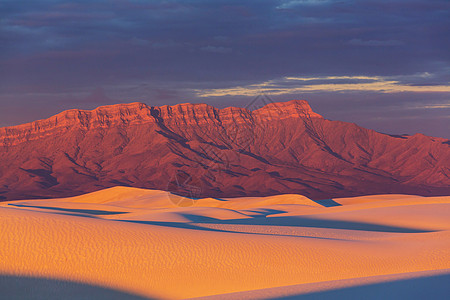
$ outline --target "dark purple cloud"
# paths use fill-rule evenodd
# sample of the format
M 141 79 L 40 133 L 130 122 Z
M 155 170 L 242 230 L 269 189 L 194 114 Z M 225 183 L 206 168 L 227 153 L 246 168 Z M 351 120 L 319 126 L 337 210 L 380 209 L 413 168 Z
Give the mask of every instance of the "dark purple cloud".
M 401 0 L 329 1 L 325 0 L 247 1 L 184 1 L 97 0 L 73 1 L 44 0 L 23 2 L 12 0 L 0 1 L 0 127 L 45 117 L 67 108 L 90 108 L 108 103 L 141 101 L 156 105 L 184 102 L 206 102 L 218 106 L 236 105 L 245 106 L 249 97 L 230 97 L 198 98 L 196 90 L 226 88 L 256 84 L 289 76 L 310 77 L 319 76 L 373 76 L 394 77 L 402 83 L 410 85 L 450 85 L 450 2 L 446 0 Z M 309 99 L 317 111 L 332 118 L 340 118 L 379 130 L 412 133 L 418 131 L 432 135 L 448 135 L 442 127 L 450 127 L 447 109 L 439 107 L 450 102 L 448 93 L 404 93 L 342 92 L 301 93 L 273 96 L 274 100 L 286 100 L 290 98 Z

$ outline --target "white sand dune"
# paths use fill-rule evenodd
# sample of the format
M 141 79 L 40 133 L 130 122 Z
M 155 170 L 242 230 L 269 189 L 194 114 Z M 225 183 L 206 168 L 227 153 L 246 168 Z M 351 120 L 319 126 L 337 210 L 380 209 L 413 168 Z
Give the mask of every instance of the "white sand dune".
M 435 293 L 450 293 L 448 285 L 440 284 L 450 272 L 450 197 L 422 197 L 403 195 L 380 195 L 331 200 L 327 202 L 313 201 L 301 195 L 283 195 L 259 198 L 221 199 L 210 198 L 194 200 L 179 198 L 166 192 L 122 187 L 118 187 L 71 198 L 44 200 L 14 201 L 0 203 L 0 285 L 3 295 L 20 295 L 19 299 L 49 299 L 49 294 L 32 286 L 43 281 L 51 288 L 60 287 L 54 299 L 60 298 L 75 299 L 73 292 L 85 293 L 82 299 L 100 299 L 128 299 L 132 293 L 137 298 L 178 299 L 196 297 L 210 297 L 218 299 L 253 299 L 290 297 L 310 299 L 331 297 L 344 298 L 369 292 L 376 296 L 377 290 L 389 289 L 392 297 L 384 295 L 383 299 L 396 299 L 402 295 L 415 295 L 408 286 L 432 285 Z M 191 201 L 192 207 L 181 207 L 174 204 L 174 200 Z M 16 288 L 21 284 L 28 286 L 29 294 Z

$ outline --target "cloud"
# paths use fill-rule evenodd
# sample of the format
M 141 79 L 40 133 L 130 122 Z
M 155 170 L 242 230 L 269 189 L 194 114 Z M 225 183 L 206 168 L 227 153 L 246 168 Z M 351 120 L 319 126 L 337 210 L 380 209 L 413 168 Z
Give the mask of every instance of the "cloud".
M 283 78 L 286 80 L 293 81 L 303 81 L 322 80 L 340 80 L 344 79 L 353 80 L 380 80 L 381 78 L 382 77 L 372 76 L 326 76 L 322 77 L 287 77 Z
M 323 77 L 285 77 L 256 84 L 219 89 L 196 90 L 198 97 L 242 96 L 255 96 L 261 93 L 266 93 L 272 95 L 294 94 L 308 92 L 346 92 L 350 91 L 388 93 L 409 92 L 450 92 L 450 85 L 413 85 L 401 83 L 399 80 L 392 80 L 384 77 L 376 76 L 327 76 Z M 303 82 L 316 81 L 315 83 L 307 84 Z
M 414 109 L 450 109 L 450 102 L 448 103 L 442 103 L 436 104 L 422 105 L 411 107 Z M 450 117 L 450 116 L 446 116 L 449 117 Z

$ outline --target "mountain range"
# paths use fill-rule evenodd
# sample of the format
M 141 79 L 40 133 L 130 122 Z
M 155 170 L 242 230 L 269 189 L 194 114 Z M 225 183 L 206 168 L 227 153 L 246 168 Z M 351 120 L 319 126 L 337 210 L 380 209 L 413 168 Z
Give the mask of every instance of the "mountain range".
M 91 111 L 75 109 L 65 111 L 47 119 L 16 126 L 0 128 L 0 200 L 65 197 L 77 195 L 113 186 L 128 186 L 164 190 L 192 197 L 231 197 L 262 196 L 291 193 L 301 194 L 313 199 L 394 193 L 425 195 L 450 195 L 450 143 L 448 139 L 426 136 L 422 134 L 409 135 L 390 135 L 363 128 L 353 123 L 328 120 L 313 111 L 306 100 L 293 100 L 288 102 L 269 103 L 257 109 L 231 107 L 220 109 L 204 104 L 183 104 L 157 107 L 139 103 L 120 104 L 100 107 Z

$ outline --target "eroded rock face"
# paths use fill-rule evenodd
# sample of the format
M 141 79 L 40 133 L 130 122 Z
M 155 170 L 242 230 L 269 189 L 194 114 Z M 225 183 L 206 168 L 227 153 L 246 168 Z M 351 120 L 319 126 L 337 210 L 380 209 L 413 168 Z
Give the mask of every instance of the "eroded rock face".
M 253 111 L 242 108 L 218 109 L 205 104 L 182 104 L 171 106 L 152 107 L 142 103 L 133 103 L 99 107 L 93 111 L 69 110 L 47 119 L 17 126 L 0 128 L 0 200 L 15 199 L 70 196 L 117 185 L 122 185 L 167 190 L 197 196 L 231 197 L 236 196 L 257 196 L 284 193 L 298 193 L 315 199 L 381 193 L 406 193 L 424 195 L 439 195 L 450 194 L 450 145 L 447 139 L 429 137 L 419 134 L 412 136 L 391 136 L 363 128 L 351 123 L 327 120 L 313 111 L 305 100 L 295 100 L 282 103 L 272 103 Z

